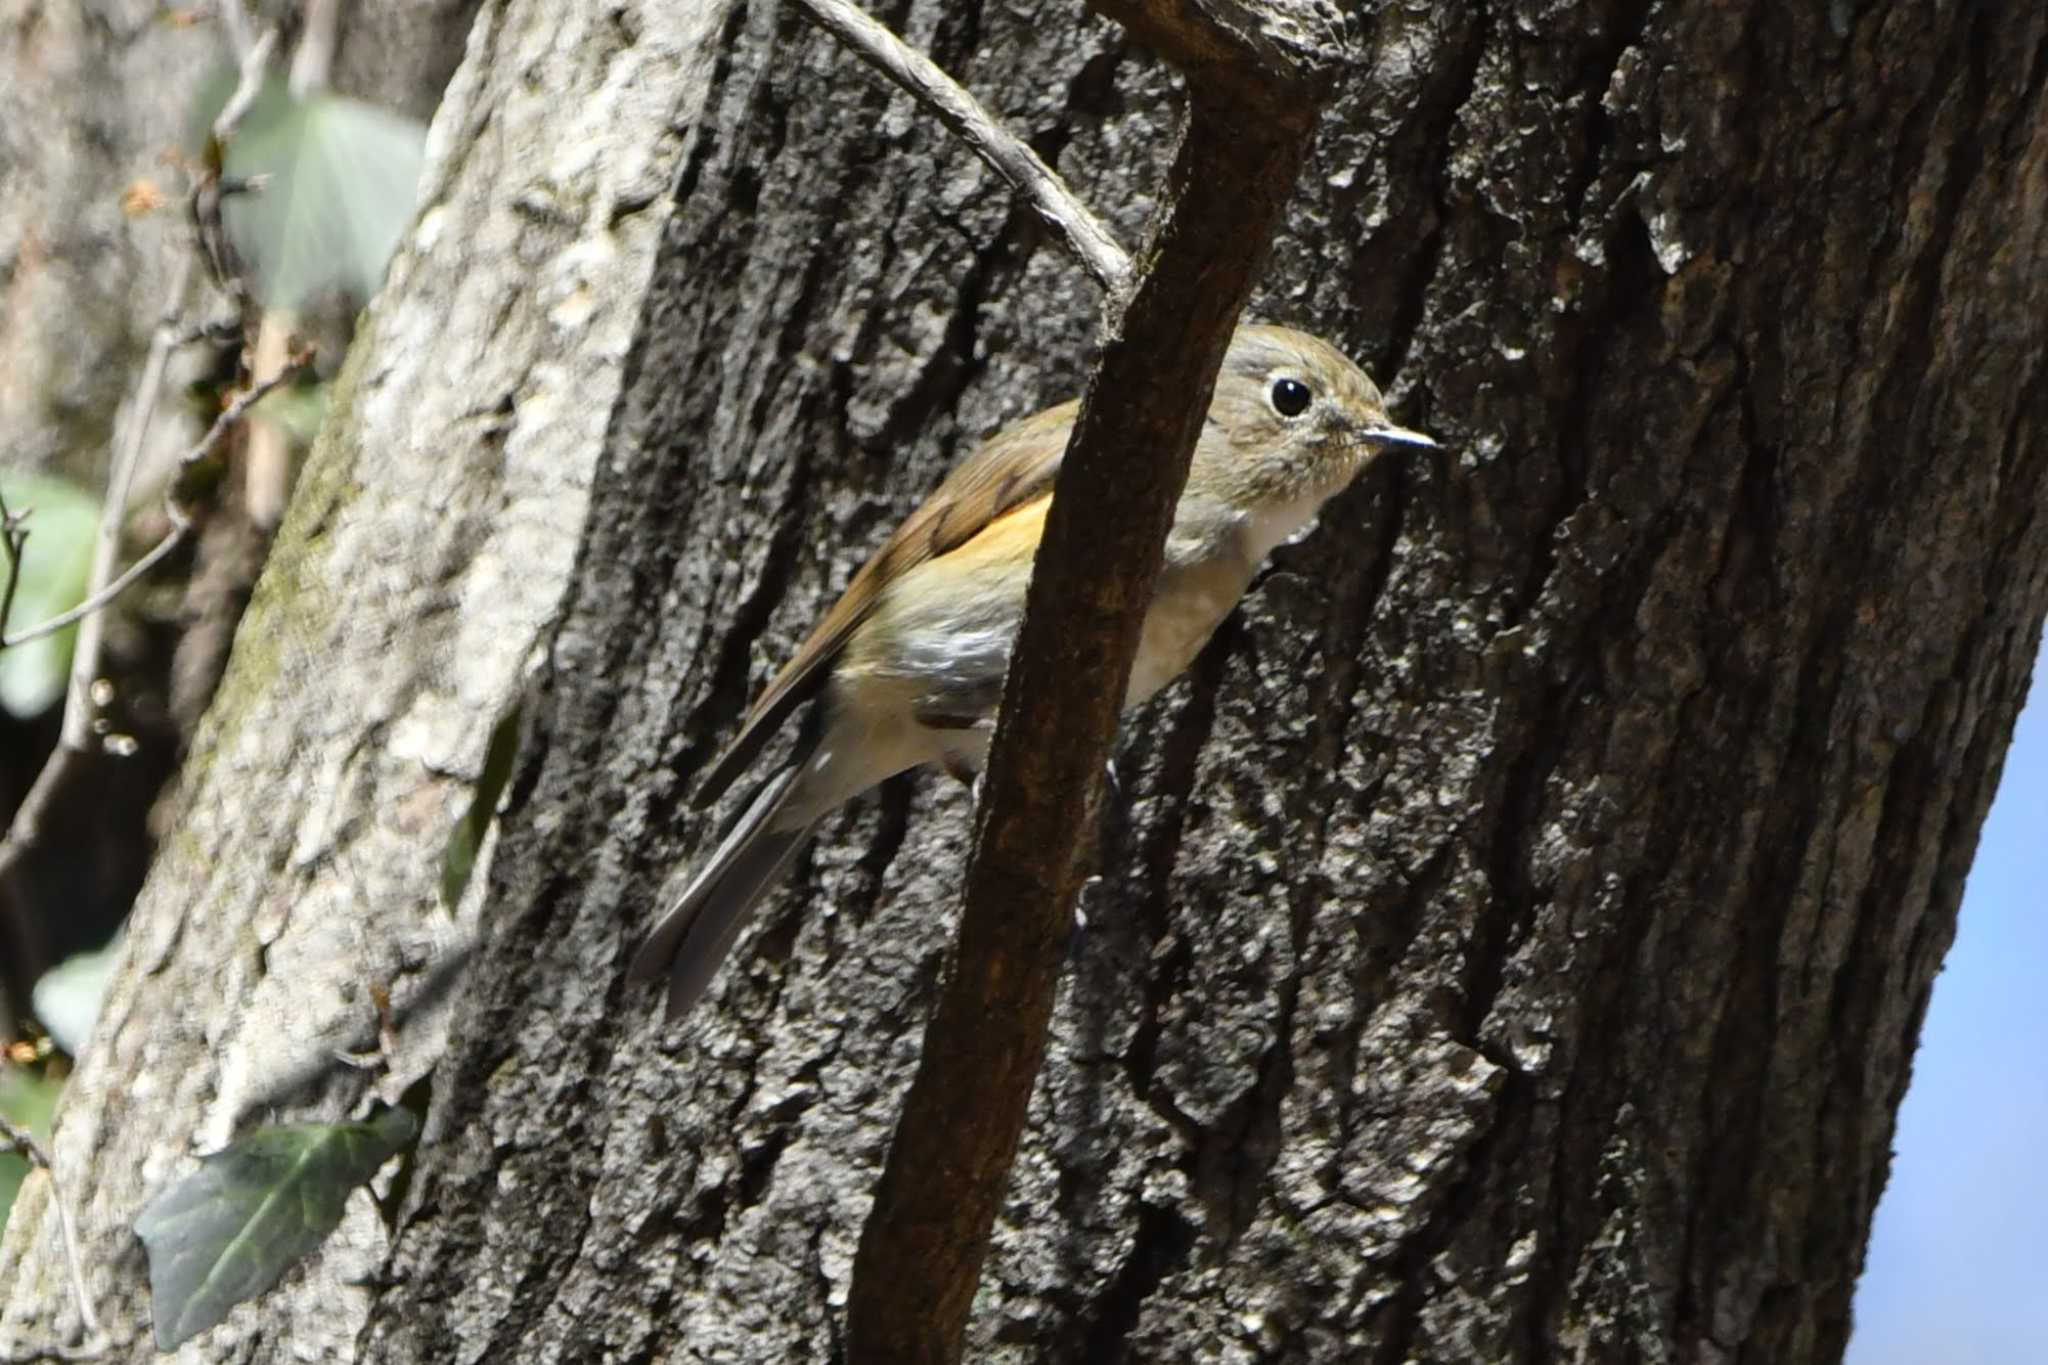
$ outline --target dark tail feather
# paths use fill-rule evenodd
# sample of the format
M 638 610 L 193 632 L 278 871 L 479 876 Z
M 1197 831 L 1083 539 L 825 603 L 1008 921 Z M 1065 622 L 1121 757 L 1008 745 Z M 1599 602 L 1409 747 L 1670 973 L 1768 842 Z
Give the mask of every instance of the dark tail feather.
M 643 981 L 669 974 L 667 1017 L 671 1023 L 687 1013 L 701 996 L 738 935 L 755 903 L 774 885 L 811 834 L 812 826 L 777 830 L 769 827 L 789 796 L 800 768 L 793 764 L 772 775 L 745 806 L 720 843 L 639 948 L 629 970 L 629 981 Z

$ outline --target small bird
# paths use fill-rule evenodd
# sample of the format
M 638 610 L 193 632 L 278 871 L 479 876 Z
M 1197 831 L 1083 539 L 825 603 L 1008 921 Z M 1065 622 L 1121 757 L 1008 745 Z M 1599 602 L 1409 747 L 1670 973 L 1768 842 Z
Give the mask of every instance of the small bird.
M 708 859 L 675 898 L 632 961 L 630 980 L 669 979 L 667 1017 L 674 1021 L 695 1005 L 759 899 L 774 885 L 825 815 L 894 774 L 931 762 L 970 782 L 984 765 L 1055 477 L 1077 416 L 1078 402 L 1067 402 L 1002 430 L 963 462 L 867 562 L 759 699 L 696 793 L 699 807 L 713 803 L 744 773 L 805 702 L 815 701 L 799 726 L 790 756 L 757 778 Z M 1125 709 L 1146 701 L 1185 668 L 1241 597 L 1270 550 L 1306 529 L 1324 503 L 1388 446 L 1436 447 L 1428 436 L 1393 424 L 1374 382 L 1329 343 L 1281 326 L 1245 325 L 1236 332 L 1223 361 L 1173 524 L 1127 688 Z

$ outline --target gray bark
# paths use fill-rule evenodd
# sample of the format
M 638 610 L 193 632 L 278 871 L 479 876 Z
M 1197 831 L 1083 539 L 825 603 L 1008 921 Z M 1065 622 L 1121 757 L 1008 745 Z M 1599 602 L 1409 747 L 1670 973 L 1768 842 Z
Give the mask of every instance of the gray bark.
M 480 879 L 456 915 L 438 905 L 443 851 L 469 800 L 493 724 L 511 708 L 568 576 L 601 433 L 622 374 L 691 103 L 703 80 L 704 13 L 652 5 L 637 27 L 538 5 L 485 10 L 467 63 L 442 103 L 418 217 L 337 387 L 336 413 L 311 460 L 182 779 L 180 823 L 166 840 L 128 927 L 125 957 L 91 1047 L 69 1088 L 53 1155 L 82 1225 L 95 1293 L 130 1355 L 150 1358 L 146 1278 L 129 1225 L 146 1199 L 190 1167 L 188 1156 L 271 1118 L 345 1113 L 371 1082 L 332 1055 L 375 1047 L 374 989 L 389 987 L 399 1019 L 398 1049 L 377 1085 L 392 1097 L 439 1058 L 448 985 L 476 932 Z M 381 1224 L 362 1205 L 303 1276 L 184 1352 L 192 1359 L 344 1356 L 371 1302 L 364 1276 L 386 1252 Z M 45 1185 L 30 1181 L 0 1243 L 0 1356 L 75 1331 Z
M 969 1343 L 977 1360 L 1836 1360 L 1912 1046 L 2048 607 L 2043 345 L 2048 316 L 2048 17 L 2027 7 L 1755 6 L 1380 9 L 1306 177 L 1259 311 L 1331 335 L 1390 384 L 1401 417 L 1460 444 L 1450 465 L 1403 464 L 1363 483 L 1288 550 L 1185 681 L 1128 727 L 1128 819 L 1111 832 Z M 368 1360 L 831 1359 L 851 1256 L 942 956 L 966 829 L 960 792 L 905 783 L 832 825 L 694 1018 L 668 1031 L 622 969 L 664 876 L 706 833 L 681 798 L 748 697 L 865 552 L 975 437 L 1076 387 L 1095 300 L 963 152 L 783 11 L 645 12 L 553 38 L 554 11 L 514 2 L 490 13 L 441 122 L 440 247 L 414 243 L 371 317 L 348 419 L 325 439 L 212 716 L 189 816 L 141 906 L 117 1009 L 68 1098 L 58 1155 L 85 1202 L 101 1289 L 141 1311 L 119 1224 L 187 1149 L 243 1121 L 278 1048 L 256 1007 L 285 997 L 361 1029 L 340 983 L 390 979 L 408 1000 L 480 912 L 490 929 L 442 1034 L 406 1025 L 397 1081 L 431 1064 L 434 1100 L 395 1249 L 370 1219 L 193 1358 L 300 1348 Z M 1174 117 L 1161 73 L 1075 11 L 913 4 L 897 23 L 1021 127 L 1135 241 Z M 515 641 L 549 640 L 489 885 L 451 926 L 428 902 L 434 863 L 490 722 L 516 690 Z M 0 1251 L 4 1334 L 60 1315 L 46 1216 L 31 1197 Z M 596 133 L 642 149 L 637 194 L 539 188 L 545 167 L 618 169 L 560 147 Z M 327 1073 L 282 1112 L 336 1113 L 356 1082 Z M 609 272 L 582 293 L 553 288 L 567 259 Z M 547 322 L 592 299 L 603 321 L 562 337 Z

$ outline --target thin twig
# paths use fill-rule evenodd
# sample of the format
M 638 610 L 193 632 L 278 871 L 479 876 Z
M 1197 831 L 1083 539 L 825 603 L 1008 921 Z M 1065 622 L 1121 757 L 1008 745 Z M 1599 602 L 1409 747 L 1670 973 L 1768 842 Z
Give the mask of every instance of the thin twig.
M 288 501 L 291 461 L 286 429 L 274 421 L 252 424 L 245 449 L 244 504 L 250 524 L 266 536 L 277 529 Z M 304 102 L 327 90 L 339 38 L 341 0 L 305 0 L 302 9 L 302 26 L 289 64 L 288 83 L 292 98 Z M 297 320 L 292 310 L 274 305 L 264 310 L 250 362 L 254 380 L 263 381 L 281 370 Z
M 227 34 L 229 45 L 239 61 L 245 63 L 257 40 L 247 13 L 240 0 L 218 0 L 217 10 L 221 23 Z
M 293 55 L 288 78 L 290 91 L 296 99 L 304 100 L 324 90 L 329 84 L 332 63 L 338 43 L 340 0 L 306 0 L 303 10 L 303 27 Z
M 7 561 L 7 573 L 4 589 L 0 589 L 0 649 L 5 647 L 5 632 L 19 583 L 28 531 L 23 524 L 28 514 L 28 509 L 16 514 L 7 506 L 4 495 L 0 495 L 0 551 L 4 551 Z
M 18 634 L 0 640 L 0 648 L 7 648 L 47 635 L 91 615 L 114 600 L 183 542 L 192 525 L 189 511 L 178 503 L 174 493 L 167 501 L 166 512 L 172 527 L 153 547 L 107 585 L 68 610 Z M 248 414 L 249 410 L 271 392 L 304 371 L 311 362 L 309 352 L 287 357 L 278 373 L 250 387 L 218 414 L 205 436 L 179 459 L 180 474 L 213 455 L 227 433 Z
M 953 1365 L 961 1359 L 971 1306 L 1046 1048 L 1058 974 L 1094 841 L 1089 837 L 1146 612 L 1221 360 L 1289 200 L 1330 84 L 1350 57 L 1326 0 L 1268 0 L 1224 6 L 1141 0 L 1142 38 L 1186 76 L 1189 116 L 1165 186 L 1143 273 L 1110 299 L 1103 348 L 1081 403 L 1043 528 L 985 773 L 954 956 L 929 1017 L 918 1062 L 853 1261 L 842 1356 L 852 1365 Z
M 0 839 L 0 882 L 10 876 L 17 860 L 40 840 L 42 814 L 77 758 L 89 750 L 94 706 L 91 697 L 103 632 L 101 610 L 176 548 L 190 531 L 190 516 L 175 500 L 176 476 L 171 481 L 173 496 L 168 499 L 172 528 L 158 544 L 118 576 L 112 572 L 132 479 L 148 420 L 157 403 L 170 353 L 189 341 L 190 333 L 176 324 L 192 274 L 192 257 L 186 256 L 175 275 L 169 304 L 155 334 L 124 437 L 118 448 L 98 532 L 91 582 L 86 598 L 71 610 L 0 640 L 0 649 L 12 647 L 82 621 L 73 656 L 60 739 Z M 208 455 L 237 418 L 275 384 L 244 395 L 222 413 L 199 443 L 180 458 L 179 473 Z M 19 900 L 0 900 L 0 904 L 19 904 Z
M 180 476 L 211 456 L 228 433 L 245 418 L 253 407 L 275 390 L 307 370 L 313 362 L 313 351 L 308 348 L 287 355 L 277 373 L 251 385 L 219 412 L 205 435 L 180 458 L 178 469 Z M 186 515 L 173 499 L 168 510 L 175 522 L 184 520 Z
M 136 565 L 116 574 L 122 530 L 132 485 L 148 431 L 162 397 L 169 357 L 193 335 L 180 321 L 193 284 L 196 250 L 181 255 L 111 462 L 86 597 L 79 609 L 0 641 L 0 649 L 79 621 L 59 739 L 0 840 L 0 883 L 9 880 L 22 857 L 39 843 L 45 811 L 75 765 L 91 748 L 95 707 L 92 697 L 104 636 L 104 606 L 176 547 L 189 531 L 190 517 L 175 501 L 176 478 L 172 479 L 171 532 Z M 241 59 L 237 89 L 214 123 L 213 163 L 194 193 L 194 199 L 219 186 L 218 154 L 260 89 L 269 54 L 277 41 L 274 29 L 249 42 L 239 0 L 224 0 L 222 14 Z M 39 944 L 42 940 L 24 897 L 0 897 L 0 914 L 12 907 L 20 917 L 16 937 L 21 944 Z M 180 463 L 180 474 L 211 450 L 229 424 L 226 413 Z M 256 393 L 229 408 L 237 416 L 262 394 Z
M 172 528 L 151 550 L 73 609 L 1 643 L 2 648 L 42 636 L 82 618 L 88 623 L 74 651 L 73 688 L 78 686 L 77 658 L 85 652 L 85 633 L 100 621 L 100 610 L 185 540 L 193 525 L 190 511 L 179 503 L 176 491 L 184 473 L 213 454 L 225 438 L 267 394 L 303 371 L 312 362 L 310 350 L 289 357 L 279 375 L 244 391 L 219 413 L 203 437 L 180 458 L 165 501 Z M 87 1294 L 72 1220 L 45 1153 L 29 1131 L 0 1116 L 0 1140 L 22 1153 L 49 1177 L 69 1272 L 86 1338 L 79 1346 L 38 1349 L 38 1354 L 68 1359 L 92 1359 L 111 1349 Z M 0 844 L 0 881 L 6 878 L 21 855 L 39 841 L 42 813 L 73 762 L 87 751 L 85 743 L 62 737 L 23 801 Z M 0 501 L 0 519 L 11 567 L 18 564 L 21 533 L 15 516 Z M 70 736 L 73 714 L 87 714 L 89 691 L 82 707 L 76 694 L 68 701 L 63 736 Z M 158 336 L 174 336 L 173 319 L 167 315 Z M 116 479 L 124 491 L 132 468 Z M 139 397 L 151 391 L 147 370 Z M 142 426 L 141 415 L 132 420 L 131 433 Z M 7 597 L 12 595 L 14 573 L 10 571 Z M 121 505 L 110 495 L 109 510 Z M 90 721 L 81 728 L 90 737 Z
M 104 637 L 104 608 L 179 545 L 191 529 L 191 514 L 177 501 L 178 478 L 211 453 L 254 403 L 303 368 L 303 361 L 288 366 L 269 383 L 251 387 L 218 416 L 200 442 L 182 457 L 166 498 L 172 528 L 158 544 L 125 571 L 115 572 L 130 494 L 148 431 L 161 402 L 170 354 L 211 329 L 180 325 L 194 278 L 195 252 L 181 254 L 113 458 L 95 542 L 88 594 L 78 606 L 13 637 L 5 633 L 19 579 L 26 534 L 17 516 L 0 501 L 0 542 L 8 560 L 5 588 L 0 590 L 0 648 L 24 643 L 79 621 L 59 739 L 0 840 L 0 882 L 8 879 L 22 856 L 39 842 L 43 812 L 93 738 L 93 687 Z M 86 1285 L 74 1222 L 47 1154 L 31 1133 L 0 1115 L 0 1141 L 21 1153 L 47 1177 L 84 1340 L 74 1345 L 38 1347 L 36 1356 L 80 1360 L 104 1357 L 111 1349 Z M 224 145 L 259 91 L 276 32 L 271 29 L 252 42 L 239 0 L 223 0 L 222 15 L 241 60 L 238 87 L 214 124 L 215 152 Z M 206 174 L 218 182 L 217 164 Z
M 223 146 L 231 140 L 234 130 L 261 90 L 270 54 L 279 39 L 275 27 L 267 29 L 239 54 L 239 76 L 237 88 L 216 117 L 211 131 L 214 139 Z
M 25 1157 L 33 1168 L 42 1171 L 50 1183 L 51 1198 L 58 1214 L 59 1228 L 72 1288 L 86 1340 L 79 1346 L 58 1352 L 69 1358 L 82 1358 L 103 1353 L 108 1345 L 86 1286 L 73 1223 L 47 1154 L 29 1130 L 0 1115 L 0 1141 Z
M 109 475 L 109 483 L 96 536 L 87 600 L 99 598 L 114 580 L 132 484 L 150 425 L 161 400 L 167 365 L 182 330 L 180 322 L 194 274 L 191 255 L 184 254 L 176 268 L 167 304 L 154 332 L 145 365 Z M 81 625 L 74 649 L 59 749 L 85 750 L 91 738 L 93 705 L 89 693 L 97 675 L 104 634 L 104 616 L 88 614 Z
M 0 639 L 0 648 L 11 648 L 54 633 L 96 612 L 110 604 L 180 544 L 188 530 L 189 522 L 181 520 L 154 546 L 102 589 L 69 609 L 19 633 Z
M 59 749 L 85 749 L 91 733 L 90 687 L 96 676 L 104 631 L 98 611 L 174 549 L 189 528 L 189 517 L 171 500 L 173 530 L 139 562 L 117 576 L 115 569 L 132 485 L 149 427 L 159 406 L 170 355 L 194 336 L 196 330 L 180 325 L 193 279 L 193 259 L 189 254 L 180 258 L 110 470 L 86 598 L 77 607 L 15 636 L 0 639 L 2 649 L 83 621 L 74 650 Z M 270 53 L 277 42 L 276 29 L 268 29 L 243 50 L 237 89 L 214 123 L 214 138 L 225 143 L 259 91 Z M 202 441 L 180 460 L 181 471 L 209 454 L 232 424 L 274 384 L 252 388 L 222 413 Z M 241 12 L 231 0 L 222 11 L 233 31 Z
M 1076 258 L 1107 292 L 1114 293 L 1131 273 L 1131 259 L 1112 234 L 1028 145 L 1000 124 L 972 96 L 926 56 L 912 48 L 858 6 L 843 0 L 798 0 L 813 19 L 861 58 L 918 100 L 1031 205 L 1043 221 L 1060 235 Z
M 252 422 L 245 447 L 244 480 L 244 506 L 251 524 L 266 535 L 277 529 L 289 498 L 290 447 L 285 426 L 275 421 Z M 280 373 L 287 361 L 295 319 L 290 309 L 272 306 L 264 311 L 249 361 L 252 378 L 260 383 Z
M 226 176 L 227 148 L 239 124 L 261 91 L 270 55 L 277 42 L 277 32 L 273 27 L 242 49 L 238 86 L 215 118 L 202 161 L 202 171 L 189 196 L 188 215 L 195 231 L 198 250 L 216 284 L 229 296 L 239 318 L 247 319 L 251 306 L 239 261 L 227 234 L 222 212 L 225 199 L 236 193 L 261 192 L 263 176 L 241 179 Z M 222 12 L 240 15 L 239 8 L 230 7 Z
M 99 600 L 116 578 L 115 569 L 129 492 L 147 428 L 159 402 L 168 361 L 184 330 L 177 325 L 194 275 L 191 253 L 181 257 L 127 416 L 127 427 L 118 438 L 97 533 L 86 600 Z M 92 685 L 96 677 L 104 631 L 104 616 L 94 611 L 85 615 L 73 648 L 64 712 L 58 740 L 0 840 L 0 882 L 8 881 L 21 858 L 39 843 L 45 810 L 68 778 L 71 767 L 89 751 L 93 733 Z M 16 935 L 22 943 L 37 944 L 43 941 L 24 897 L 0 897 L 0 907 L 14 907 L 21 916 Z M 45 633 L 44 623 L 4 642 L 10 645 Z M 121 574 L 125 586 L 133 577 Z

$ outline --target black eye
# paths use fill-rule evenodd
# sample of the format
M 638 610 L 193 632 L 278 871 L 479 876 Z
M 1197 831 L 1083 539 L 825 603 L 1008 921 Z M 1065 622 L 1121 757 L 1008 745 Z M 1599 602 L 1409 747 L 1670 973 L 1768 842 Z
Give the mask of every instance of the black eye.
M 1308 386 L 1296 379 L 1283 377 L 1273 382 L 1269 397 L 1272 407 L 1283 417 L 1291 418 L 1299 416 L 1308 409 L 1312 401 L 1312 394 Z

